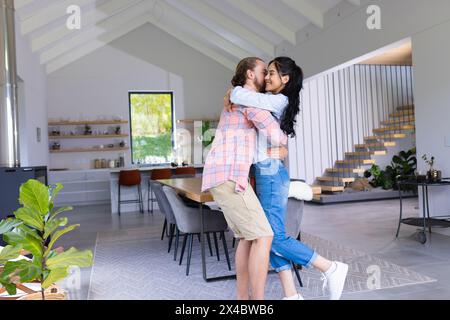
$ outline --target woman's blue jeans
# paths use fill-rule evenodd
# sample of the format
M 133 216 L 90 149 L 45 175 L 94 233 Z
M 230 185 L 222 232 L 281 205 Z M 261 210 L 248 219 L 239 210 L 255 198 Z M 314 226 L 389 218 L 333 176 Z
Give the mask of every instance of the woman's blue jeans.
M 291 269 L 291 261 L 299 265 L 309 267 L 317 256 L 316 252 L 301 242 L 287 235 L 285 229 L 285 215 L 287 207 L 290 179 L 287 171 L 283 164 L 280 160 L 269 158 L 254 165 L 253 170 L 256 182 L 256 193 L 264 210 L 268 220 L 274 232 L 270 256 L 270 262 L 273 268 L 278 272 L 285 270 Z

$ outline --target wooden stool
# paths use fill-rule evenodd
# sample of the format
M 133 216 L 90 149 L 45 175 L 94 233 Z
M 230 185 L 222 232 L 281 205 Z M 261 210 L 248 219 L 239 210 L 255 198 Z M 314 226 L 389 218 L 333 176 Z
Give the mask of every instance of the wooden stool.
M 175 175 L 184 175 L 188 176 L 189 175 L 195 176 L 196 172 L 195 168 L 193 167 L 177 167 L 175 170 Z
M 120 208 L 121 203 L 139 203 L 140 212 L 142 213 L 144 212 L 143 205 L 143 201 L 141 189 L 141 176 L 139 170 L 123 170 L 119 172 L 118 195 L 118 211 L 119 217 L 121 213 Z M 121 186 L 131 187 L 136 185 L 138 189 L 138 199 L 132 200 L 121 200 Z
M 148 182 L 148 192 L 147 197 L 148 201 L 147 202 L 148 212 L 151 212 L 153 215 L 153 203 L 156 202 L 156 198 L 153 196 L 151 183 L 150 182 L 151 180 L 170 179 L 172 176 L 172 170 L 170 169 L 155 169 L 151 171 L 151 173 L 150 178 Z M 150 207 L 150 201 L 151 203 L 151 210 Z

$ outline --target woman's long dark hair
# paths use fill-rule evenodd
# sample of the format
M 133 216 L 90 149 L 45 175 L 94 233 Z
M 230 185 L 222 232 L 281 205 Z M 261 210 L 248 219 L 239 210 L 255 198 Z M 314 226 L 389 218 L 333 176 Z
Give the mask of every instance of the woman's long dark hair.
M 293 137 L 295 136 L 295 128 L 296 118 L 300 110 L 300 92 L 303 87 L 303 71 L 295 62 L 295 61 L 288 57 L 277 57 L 270 62 L 269 65 L 273 63 L 280 76 L 289 76 L 289 80 L 281 91 L 281 93 L 288 97 L 289 102 L 281 117 L 280 127 L 286 135 Z

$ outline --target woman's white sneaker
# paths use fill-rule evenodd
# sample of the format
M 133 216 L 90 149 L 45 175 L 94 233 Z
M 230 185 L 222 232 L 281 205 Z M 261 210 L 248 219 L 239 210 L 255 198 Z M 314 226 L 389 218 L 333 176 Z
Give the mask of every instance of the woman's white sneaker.
M 330 272 L 326 272 L 323 277 L 324 283 L 324 287 L 326 286 L 328 288 L 328 292 L 330 296 L 329 300 L 339 300 L 342 294 L 346 278 L 348 271 L 348 265 L 344 263 L 333 261 L 333 264 L 330 268 Z

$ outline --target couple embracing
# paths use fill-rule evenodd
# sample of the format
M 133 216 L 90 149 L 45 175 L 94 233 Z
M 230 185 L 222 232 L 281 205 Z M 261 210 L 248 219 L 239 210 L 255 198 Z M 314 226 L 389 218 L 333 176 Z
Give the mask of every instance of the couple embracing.
M 297 291 L 291 269 L 292 263 L 308 267 L 314 267 L 323 273 L 324 287 L 327 287 L 331 299 L 336 300 L 341 296 L 348 270 L 348 265 L 335 261 L 329 261 L 301 242 L 285 234 L 285 217 L 288 199 L 290 179 L 282 160 L 287 154 L 287 136 L 295 136 L 295 120 L 299 112 L 300 97 L 303 81 L 303 71 L 290 57 L 277 57 L 266 66 L 264 60 L 254 57 L 247 57 L 239 63 L 232 81 L 233 88 L 224 98 L 225 107 L 221 115 L 213 144 L 205 162 L 203 174 L 202 191 L 209 190 L 214 199 L 222 210 L 229 226 L 239 240 L 236 251 L 235 264 L 237 280 L 237 300 L 263 300 L 269 262 L 278 274 L 284 291 L 284 299 L 293 300 L 304 300 Z M 255 190 L 248 184 L 251 169 L 256 181 Z

